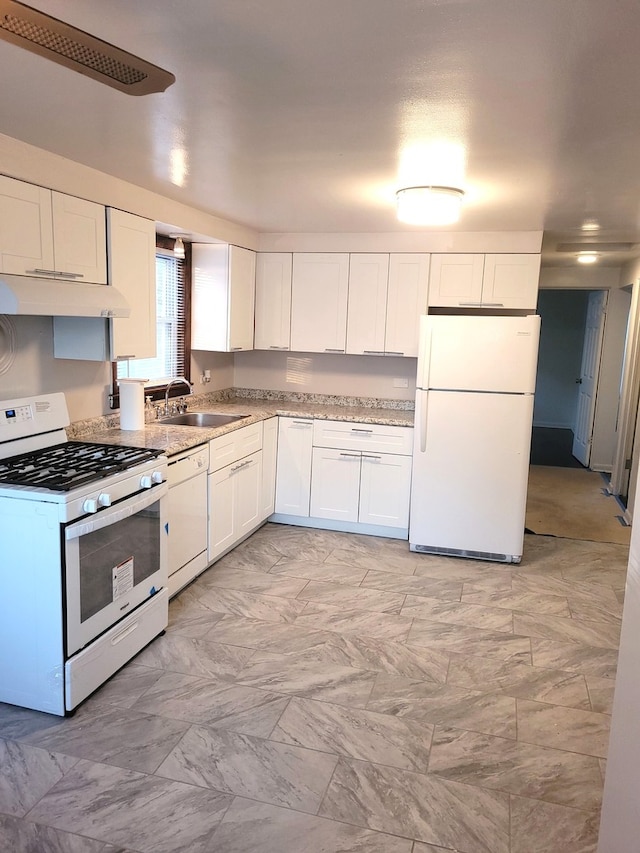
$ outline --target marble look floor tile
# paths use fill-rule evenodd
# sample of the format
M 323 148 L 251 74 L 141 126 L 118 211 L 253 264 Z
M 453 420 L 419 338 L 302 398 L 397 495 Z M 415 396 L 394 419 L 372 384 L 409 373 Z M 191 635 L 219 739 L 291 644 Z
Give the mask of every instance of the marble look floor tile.
M 516 634 L 547 639 L 605 648 L 618 649 L 620 626 L 602 622 L 586 622 L 571 618 L 537 615 L 532 615 L 514 612 L 514 630 Z
M 207 589 L 220 588 L 273 596 L 281 598 L 295 598 L 306 585 L 306 580 L 300 578 L 276 575 L 258 571 L 251 571 L 246 568 L 241 569 L 222 565 L 218 563 L 210 568 L 203 579 L 201 586 Z
M 122 848 L 117 848 L 98 840 L 93 840 L 86 837 L 61 831 L 24 820 L 18 820 L 12 817 L 0 814 L 0 850 L 10 853 L 128 853 Z
M 256 653 L 255 659 L 238 675 L 238 682 L 245 685 L 308 698 L 314 698 L 358 708 L 365 707 L 375 680 L 375 673 L 337 664 L 320 662 L 313 652 L 297 655 L 283 655 L 271 653 Z
M 131 708 L 136 702 L 163 674 L 162 670 L 140 665 L 131 661 L 128 665 L 114 675 L 91 696 L 91 703 L 115 706 L 123 708 Z
M 57 727 L 46 732 L 32 735 L 25 740 L 33 745 L 56 752 L 94 761 L 149 773 L 153 772 L 189 727 L 186 723 L 132 710 L 97 706 L 85 702 L 71 719 L 61 719 Z
M 367 571 L 372 570 L 404 575 L 413 575 L 418 562 L 418 558 L 410 552 L 402 553 L 394 553 L 380 549 L 375 553 L 370 550 L 364 553 L 358 553 L 349 548 L 335 548 L 326 559 L 326 562 L 342 564 Z
M 476 604 L 463 603 L 455 601 L 443 601 L 439 599 L 413 595 L 407 595 L 406 602 L 401 611 L 402 615 L 406 615 L 418 619 L 422 619 L 449 624 L 474 627 L 486 630 L 510 633 L 514 632 L 511 612 L 497 607 L 488 607 Z
M 279 560 L 283 556 L 300 560 L 307 560 L 313 562 L 324 562 L 332 551 L 337 540 L 330 536 L 325 536 L 325 531 L 315 531 L 293 526 L 286 526 L 270 539 L 279 555 Z M 247 544 L 247 549 L 250 548 L 251 539 Z
M 412 842 L 408 839 L 393 836 L 269 805 L 236 798 L 212 838 L 212 850 L 216 853 L 302 853 L 359 853 L 411 853 Z
M 225 644 L 285 654 L 302 652 L 321 646 L 332 636 L 331 632 L 312 629 L 293 623 L 277 623 L 228 614 L 207 634 L 207 639 Z
M 427 844 L 420 842 L 414 842 L 413 850 L 412 853 L 457 853 L 451 848 L 445 848 L 438 846 Z
M 592 710 L 601 713 L 611 715 L 613 703 L 615 686 L 615 680 L 608 678 L 603 678 L 586 674 L 586 681 L 591 703 Z
M 531 642 L 534 665 L 546 668 L 557 668 L 605 678 L 615 679 L 617 668 L 618 653 L 616 649 L 608 648 L 599 648 L 570 642 L 568 643 L 551 640 L 532 638 Z
M 570 617 L 571 613 L 566 597 L 558 595 L 547 594 L 540 592 L 525 592 L 515 589 L 488 592 L 464 592 L 462 598 L 462 603 L 477 604 L 510 610 L 518 610 L 526 613 Z
M 194 587 L 188 587 L 170 601 L 169 606 L 169 623 L 166 629 L 168 633 L 175 633 L 194 638 L 201 638 L 222 618 L 223 614 L 215 613 L 209 608 L 205 607 L 198 599 Z
M 398 615 L 406 599 L 404 594 L 395 593 L 344 584 L 337 584 L 314 581 L 309 581 L 299 594 L 297 599 L 315 603 L 349 609 L 357 607 L 358 609 Z
M 621 605 L 624 605 L 625 597 L 625 588 L 619 588 L 621 589 L 616 589 L 614 590 L 616 597 L 618 601 Z
M 448 557 L 433 555 L 416 555 L 418 559 L 415 571 L 415 576 L 437 578 L 462 582 L 480 582 L 489 577 L 499 577 L 502 573 L 507 583 L 511 578 L 511 565 L 505 565 L 504 569 L 500 564 L 491 563 L 462 558 Z
M 276 575 L 283 575 L 310 580 L 356 585 L 360 583 L 367 573 L 367 569 L 360 569 L 344 564 L 325 562 L 316 563 L 283 557 L 278 563 L 271 568 L 270 573 Z
M 335 756 L 231 732 L 219 731 L 194 725 L 169 755 L 157 771 L 157 775 L 277 805 L 312 813 L 316 812 L 337 763 Z
M 462 590 L 462 582 L 399 574 L 390 572 L 369 570 L 360 585 L 364 587 L 404 594 L 422 595 L 432 598 L 455 601 L 459 601 Z
M 606 758 L 610 723 L 610 718 L 606 715 L 594 712 L 557 706 L 526 700 L 517 700 L 518 741 L 539 744 L 592 756 Z
M 601 800 L 602 782 L 597 758 L 515 741 L 505 738 L 464 731 L 446 727 L 437 727 L 433 739 L 428 772 L 455 781 L 588 810 L 599 808 Z
M 135 659 L 138 664 L 158 669 L 193 675 L 233 680 L 253 654 L 253 650 L 219 643 L 208 640 L 203 640 L 169 634 L 158 638 L 141 652 Z
M 295 599 L 213 587 L 206 588 L 202 587 L 199 593 L 199 600 L 214 612 L 234 614 L 274 622 L 292 622 L 304 608 L 306 602 Z
M 503 694 L 474 691 L 458 687 L 417 681 L 397 676 L 378 675 L 367 705 L 368 710 L 433 724 L 448 725 L 467 730 L 516 738 L 516 700 Z
M 531 638 L 505 632 L 498 632 L 419 619 L 415 619 L 407 637 L 407 645 L 423 646 L 434 649 L 502 660 L 518 660 L 531 663 Z
M 426 772 L 429 759 L 429 751 L 433 726 L 373 712 L 346 708 L 333 704 L 306 699 L 292 698 L 269 739 L 307 748 L 420 772 Z
M 584 582 L 575 579 L 569 580 L 559 577 L 552 577 L 543 574 L 539 575 L 533 572 L 514 575 L 513 584 L 513 589 L 520 592 L 527 592 L 558 595 L 571 599 L 575 599 L 589 603 L 599 601 L 616 605 L 615 593 L 610 585 L 598 583 L 596 581 Z
M 0 813 L 17 816 L 24 816 L 40 798 L 76 764 L 77 759 L 63 754 L 56 754 L 47 750 L 16 742 L 0 739 Z
M 64 831 L 78 834 L 144 853 L 211 853 L 210 838 L 232 800 L 230 795 L 119 768 L 82 760 L 38 802 L 29 814 L 29 819 Z
M 208 571 L 219 565 L 228 568 L 247 569 L 253 571 L 259 571 L 266 572 L 282 558 L 282 553 L 275 546 L 272 541 L 265 539 L 259 539 L 257 534 L 255 534 L 223 557 L 207 570 Z M 200 577 L 206 581 L 207 571 Z
M 500 569 L 498 570 L 489 570 L 478 576 L 470 580 L 463 580 L 463 594 L 478 593 L 489 593 L 512 589 L 513 576 L 512 572 Z
M 263 737 L 268 737 L 288 703 L 289 697 L 267 691 L 175 673 L 167 673 L 160 678 L 134 706 L 135 711 L 146 711 L 155 715 Z
M 529 699 L 588 710 L 592 710 L 586 683 L 583 675 L 562 670 L 543 669 L 520 661 L 502 661 L 459 654 L 452 654 L 447 677 L 447 683 L 476 690 L 499 690 L 510 696 Z
M 615 602 L 599 600 L 588 602 L 583 599 L 575 597 L 569 597 L 569 605 L 572 618 L 584 621 L 607 622 L 619 627 L 622 617 L 622 612 L 623 608 L 616 598 Z
M 596 853 L 599 822 L 599 811 L 587 812 L 538 800 L 511 797 L 510 807 L 511 815 L 511 853 L 577 853 Z
M 509 853 L 509 818 L 508 795 L 492 792 L 427 775 L 341 758 L 321 806 L 320 815 L 388 833 L 405 836 L 428 843 L 451 847 L 470 853 Z
M 16 740 L 20 741 L 34 734 L 56 728 L 60 723 L 60 717 L 0 702 L 0 736 L 9 740 Z
M 332 633 L 322 648 L 322 656 L 324 660 L 330 660 L 334 663 L 422 680 L 444 683 L 447 676 L 449 657 L 448 653 L 422 647 L 410 647 L 402 643 L 388 640 Z
M 303 612 L 295 619 L 295 625 L 347 634 L 354 634 L 361 637 L 370 637 L 398 641 L 406 640 L 413 621 L 411 617 L 400 615 L 374 612 L 363 609 L 351 609 L 313 602 L 308 604 Z

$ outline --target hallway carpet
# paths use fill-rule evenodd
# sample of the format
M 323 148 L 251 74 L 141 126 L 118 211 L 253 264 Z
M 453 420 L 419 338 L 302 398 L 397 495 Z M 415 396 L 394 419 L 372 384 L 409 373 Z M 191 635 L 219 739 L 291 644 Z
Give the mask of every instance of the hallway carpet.
M 622 509 L 614 497 L 606 494 L 604 480 L 600 474 L 583 468 L 579 469 L 532 465 L 530 471 L 525 526 L 528 531 L 538 534 L 560 536 L 568 538 L 628 545 L 630 540 L 630 528 L 621 523 Z

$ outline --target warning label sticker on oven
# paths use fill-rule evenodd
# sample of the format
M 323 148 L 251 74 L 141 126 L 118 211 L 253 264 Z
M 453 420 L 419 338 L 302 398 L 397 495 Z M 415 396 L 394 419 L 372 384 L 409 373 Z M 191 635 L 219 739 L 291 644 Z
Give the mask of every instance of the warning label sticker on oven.
M 113 568 L 112 572 L 113 586 L 113 599 L 114 601 L 126 594 L 133 588 L 134 582 L 134 560 L 133 556 Z

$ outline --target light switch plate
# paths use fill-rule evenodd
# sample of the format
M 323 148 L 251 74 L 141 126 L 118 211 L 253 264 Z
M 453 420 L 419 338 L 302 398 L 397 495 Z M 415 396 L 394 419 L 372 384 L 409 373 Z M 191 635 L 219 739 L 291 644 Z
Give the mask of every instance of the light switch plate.
M 398 388 L 408 388 L 408 378 L 393 378 L 393 387 Z

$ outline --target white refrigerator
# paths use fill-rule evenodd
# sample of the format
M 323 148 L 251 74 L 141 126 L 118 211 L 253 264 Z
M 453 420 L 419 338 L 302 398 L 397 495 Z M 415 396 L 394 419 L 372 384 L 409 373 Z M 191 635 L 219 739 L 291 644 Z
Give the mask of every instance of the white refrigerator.
M 513 563 L 519 563 L 522 555 L 540 320 L 538 315 L 512 316 L 427 315 L 420 318 L 420 343 L 418 359 L 413 463 L 409 535 L 410 549 L 415 552 L 451 555 Z

